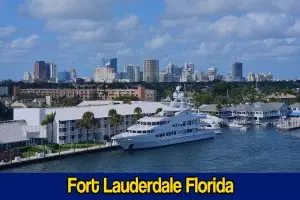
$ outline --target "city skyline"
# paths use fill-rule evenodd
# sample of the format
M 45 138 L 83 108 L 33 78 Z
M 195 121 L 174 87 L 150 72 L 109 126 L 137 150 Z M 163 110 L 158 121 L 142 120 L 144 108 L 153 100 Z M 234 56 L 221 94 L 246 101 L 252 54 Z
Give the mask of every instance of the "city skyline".
M 18 0 L 14 1 L 0 0 L 0 10 L 3 16 L 0 20 L 0 79 L 6 79 L 21 80 L 24 72 L 31 72 L 34 61 L 43 60 L 57 65 L 58 71 L 62 71 L 71 67 L 76 69 L 79 75 L 92 77 L 95 66 L 101 66 L 103 57 L 118 58 L 118 71 L 122 72 L 124 66 L 131 63 L 143 67 L 144 60 L 150 58 L 159 60 L 161 71 L 165 69 L 168 63 L 183 64 L 187 61 L 195 64 L 195 71 L 205 71 L 210 67 L 216 67 L 219 74 L 229 74 L 232 63 L 237 62 L 243 63 L 244 77 L 250 72 L 272 72 L 276 78 L 285 79 L 294 79 L 298 78 L 299 67 L 300 19 L 297 13 L 300 9 L 296 1 L 291 0 L 283 1 L 266 1 L 267 6 L 261 9 L 261 3 L 253 0 L 246 0 L 238 7 L 238 0 L 231 0 L 226 6 L 217 0 L 207 1 L 186 0 L 142 1 L 127 0 L 122 2 L 117 0 L 109 1 L 102 1 L 94 0 L 86 1 L 70 0 L 67 4 L 63 1 L 57 6 L 53 6 L 53 1 L 41 0 Z

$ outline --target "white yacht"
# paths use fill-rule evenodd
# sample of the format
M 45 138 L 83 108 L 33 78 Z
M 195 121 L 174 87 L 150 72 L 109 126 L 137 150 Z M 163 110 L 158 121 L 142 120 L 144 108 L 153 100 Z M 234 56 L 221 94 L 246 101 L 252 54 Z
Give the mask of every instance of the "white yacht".
M 182 89 L 179 85 L 173 95 L 174 100 L 170 104 L 168 108 L 163 110 L 156 115 L 142 118 L 138 120 L 137 124 L 132 126 L 128 128 L 126 132 L 117 135 L 112 138 L 115 141 L 122 147 L 127 150 L 140 149 L 158 147 L 188 142 L 205 139 L 214 138 L 216 134 L 213 130 L 206 130 L 201 122 L 201 117 L 196 113 L 191 112 L 188 101 L 183 92 L 179 91 Z

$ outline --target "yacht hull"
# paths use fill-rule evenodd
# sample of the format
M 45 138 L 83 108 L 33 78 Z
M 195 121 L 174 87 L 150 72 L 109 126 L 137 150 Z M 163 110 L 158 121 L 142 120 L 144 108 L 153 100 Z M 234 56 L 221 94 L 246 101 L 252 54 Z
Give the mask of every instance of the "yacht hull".
M 210 132 L 189 134 L 183 135 L 185 136 L 172 137 L 164 139 L 160 139 L 149 141 L 144 141 L 139 138 L 140 139 L 131 138 L 117 139 L 115 140 L 123 149 L 128 150 L 143 149 L 159 147 L 167 146 L 177 144 L 184 143 L 201 140 L 213 138 L 216 136 L 216 133 L 213 131 Z

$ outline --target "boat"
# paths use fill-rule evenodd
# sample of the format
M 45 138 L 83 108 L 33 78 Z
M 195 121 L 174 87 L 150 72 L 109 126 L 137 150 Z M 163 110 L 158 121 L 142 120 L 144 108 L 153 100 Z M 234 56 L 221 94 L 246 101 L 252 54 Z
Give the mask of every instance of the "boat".
M 114 136 L 112 139 L 117 142 L 120 146 L 126 150 L 144 149 L 149 148 L 159 147 L 183 143 L 207 139 L 214 138 L 216 135 L 215 131 L 206 129 L 204 124 L 201 120 L 202 116 L 197 113 L 191 111 L 191 108 L 189 108 L 188 100 L 182 91 L 180 86 L 176 86 L 176 90 L 173 94 L 174 99 L 167 108 L 164 109 L 159 113 L 153 116 L 144 117 L 138 120 L 136 124 L 130 127 L 123 133 Z
M 228 123 L 228 127 L 231 128 L 242 128 L 246 126 L 240 124 L 236 121 L 231 121 L 233 122 Z

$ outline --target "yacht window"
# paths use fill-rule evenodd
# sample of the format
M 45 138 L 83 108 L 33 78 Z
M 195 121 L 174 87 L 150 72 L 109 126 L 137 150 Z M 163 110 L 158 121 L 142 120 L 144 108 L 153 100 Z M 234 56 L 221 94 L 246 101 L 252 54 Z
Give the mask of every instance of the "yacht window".
M 142 133 L 142 131 L 137 131 L 137 133 Z
M 183 122 L 183 126 L 186 126 L 186 122 Z
M 151 133 L 150 129 L 149 131 L 148 129 L 147 133 Z
M 189 122 L 186 124 L 191 125 L 192 124 L 191 121 L 187 121 Z
M 156 137 L 159 137 L 159 135 L 156 135 Z
M 151 125 L 151 122 L 148 122 L 147 125 Z
M 133 131 L 133 133 L 136 133 L 136 131 Z

